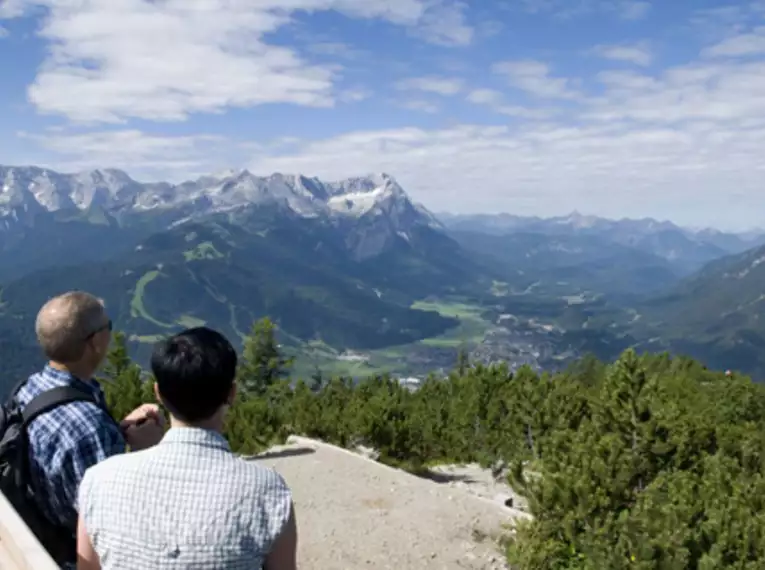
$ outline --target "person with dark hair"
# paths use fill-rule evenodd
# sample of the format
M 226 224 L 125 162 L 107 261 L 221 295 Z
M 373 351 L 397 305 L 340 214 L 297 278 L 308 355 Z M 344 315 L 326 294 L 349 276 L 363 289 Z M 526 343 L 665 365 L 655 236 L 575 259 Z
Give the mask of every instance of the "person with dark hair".
M 170 428 L 159 444 L 147 450 L 109 459 L 87 471 L 79 491 L 78 570 L 178 569 L 277 570 L 295 570 L 297 537 L 294 508 L 290 491 L 282 477 L 273 470 L 235 456 L 222 434 L 226 412 L 236 396 L 237 353 L 225 337 L 205 326 L 187 330 L 157 345 L 150 361 L 156 379 L 155 394 L 171 416 Z

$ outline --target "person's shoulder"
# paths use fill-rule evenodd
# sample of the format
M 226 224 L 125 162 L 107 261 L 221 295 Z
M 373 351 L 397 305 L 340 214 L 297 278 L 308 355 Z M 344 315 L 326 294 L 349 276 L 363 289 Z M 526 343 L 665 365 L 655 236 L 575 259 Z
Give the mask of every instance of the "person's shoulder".
M 91 481 L 95 480 L 101 482 L 110 479 L 119 479 L 136 470 L 140 465 L 144 458 L 144 451 L 133 451 L 135 452 L 117 454 L 106 458 L 91 466 L 86 470 L 85 475 Z
M 80 506 L 92 506 L 94 500 L 98 501 L 105 496 L 109 496 L 117 489 L 123 489 L 132 487 L 140 470 L 140 452 L 118 454 L 108 457 L 88 467 L 85 471 L 78 489 L 78 499 Z
M 105 431 L 110 431 L 117 430 L 117 424 L 108 412 L 95 402 L 82 400 L 80 401 L 75 401 L 64 404 L 58 409 L 73 420 L 69 428 L 77 435 L 85 437 L 104 434 Z
M 18 389 L 13 396 L 13 398 L 17 404 L 24 406 L 36 396 L 48 388 L 47 382 L 40 372 L 35 372 L 17 385 Z
M 261 491 L 266 493 L 283 494 L 289 495 L 290 491 L 289 487 L 282 475 L 273 469 L 257 463 L 256 461 L 243 459 L 240 459 L 246 467 L 249 476 L 254 486 L 260 488 Z

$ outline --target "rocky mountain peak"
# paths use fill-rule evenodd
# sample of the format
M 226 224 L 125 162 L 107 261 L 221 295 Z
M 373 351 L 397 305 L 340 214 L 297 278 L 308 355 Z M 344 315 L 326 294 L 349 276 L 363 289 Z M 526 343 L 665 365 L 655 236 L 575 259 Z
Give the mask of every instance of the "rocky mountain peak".
M 265 176 L 256 175 L 246 169 L 227 170 L 178 184 L 164 182 L 145 184 L 136 181 L 123 171 L 115 169 L 99 169 L 71 174 L 64 174 L 36 167 L 0 167 L 0 216 L 6 228 L 19 223 L 38 211 L 47 212 L 87 210 L 96 206 L 107 213 L 140 214 L 150 211 L 161 211 L 170 223 L 266 204 L 282 208 L 304 218 L 320 217 L 350 219 L 372 216 L 387 218 L 396 231 L 407 231 L 398 226 L 422 223 L 437 227 L 435 217 L 422 206 L 413 204 L 405 191 L 392 176 L 386 173 L 378 173 L 332 182 L 324 182 L 316 178 L 298 174 L 275 173 Z

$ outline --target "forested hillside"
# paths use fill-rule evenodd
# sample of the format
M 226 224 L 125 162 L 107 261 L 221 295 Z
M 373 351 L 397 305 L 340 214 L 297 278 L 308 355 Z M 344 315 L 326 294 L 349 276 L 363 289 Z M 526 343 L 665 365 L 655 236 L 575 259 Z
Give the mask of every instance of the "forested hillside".
M 765 388 L 745 377 L 712 372 L 692 360 L 626 352 L 612 365 L 587 357 L 561 374 L 537 374 L 526 367 L 513 374 L 505 364 L 490 367 L 472 366 L 462 357 L 448 378 L 430 378 L 416 391 L 409 391 L 388 377 L 373 377 L 354 384 L 350 379 L 314 377 L 293 385 L 281 379 L 288 366 L 274 344 L 273 327 L 266 321 L 259 323 L 246 340 L 239 378 L 243 391 L 228 416 L 227 436 L 235 452 L 253 453 L 295 432 L 344 446 L 363 444 L 379 449 L 382 461 L 417 472 L 430 463 L 477 461 L 486 466 L 503 466 L 511 484 L 528 499 L 534 521 L 520 527 L 507 552 L 509 560 L 521 570 L 686 569 L 761 569 L 765 553 Z M 105 371 L 108 399 L 118 417 L 151 395 L 150 382 L 142 383 L 140 370 L 128 360 L 123 338 L 119 335 Z

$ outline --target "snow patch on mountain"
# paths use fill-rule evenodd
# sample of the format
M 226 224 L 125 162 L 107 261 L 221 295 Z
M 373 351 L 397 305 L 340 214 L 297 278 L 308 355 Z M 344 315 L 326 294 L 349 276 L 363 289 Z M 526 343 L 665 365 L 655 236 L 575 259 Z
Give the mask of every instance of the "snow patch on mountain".
M 406 193 L 391 175 L 382 173 L 332 182 L 323 182 L 317 178 L 278 173 L 263 177 L 257 176 L 246 170 L 229 170 L 178 184 L 158 183 L 143 184 L 132 179 L 123 171 L 111 169 L 97 170 L 72 174 L 64 174 L 36 167 L 0 167 L 0 217 L 7 225 L 19 218 L 19 212 L 81 210 L 99 208 L 108 213 L 119 213 L 178 210 L 183 213 L 174 223 L 215 213 L 228 212 L 254 205 L 276 205 L 301 217 L 358 218 L 366 216 L 401 216 L 403 212 L 413 213 L 420 223 L 440 228 L 440 224 L 432 214 L 421 205 L 412 203 Z

